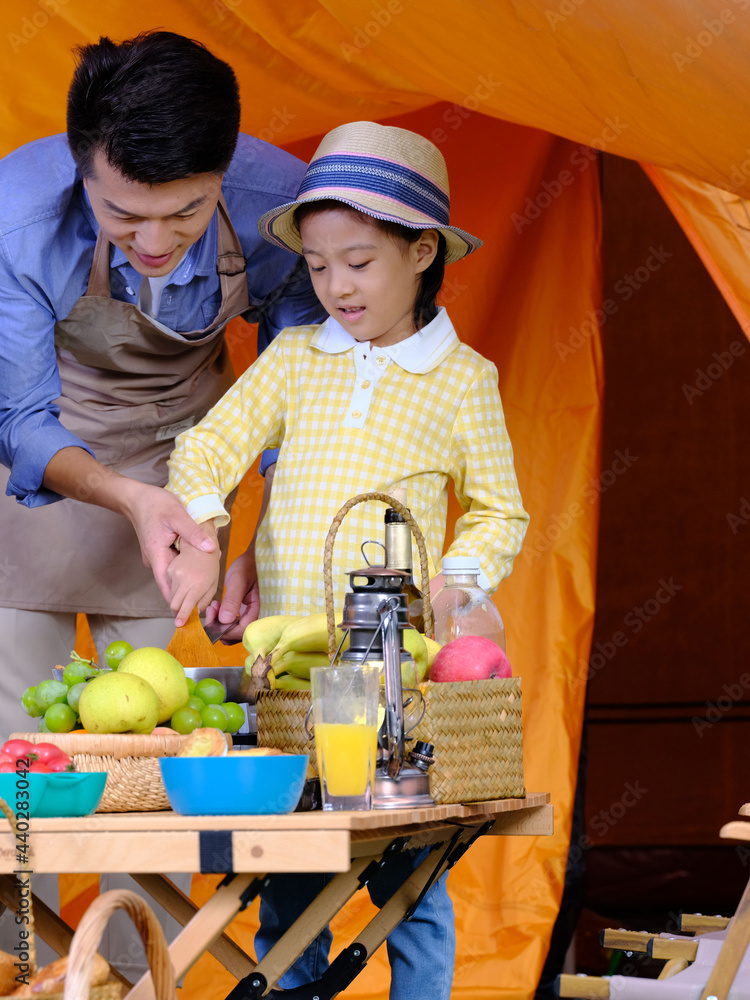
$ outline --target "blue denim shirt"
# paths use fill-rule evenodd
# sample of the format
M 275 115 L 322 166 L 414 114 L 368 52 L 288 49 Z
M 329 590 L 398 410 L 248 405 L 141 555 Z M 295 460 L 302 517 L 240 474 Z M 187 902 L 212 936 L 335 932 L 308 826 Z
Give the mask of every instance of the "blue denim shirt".
M 7 492 L 31 508 L 59 499 L 41 485 L 45 467 L 56 452 L 70 445 L 91 449 L 61 425 L 55 401 L 62 393 L 54 346 L 54 323 L 65 318 L 86 290 L 99 228 L 63 134 L 31 142 L 0 160 L 0 461 L 11 469 Z M 244 318 L 259 323 L 259 352 L 284 327 L 322 321 L 326 317 L 312 290 L 306 268 L 296 256 L 265 241 L 257 231 L 257 219 L 266 211 L 295 198 L 306 165 L 287 153 L 251 136 L 240 135 L 234 158 L 223 179 L 222 190 L 246 259 L 250 309 Z M 217 213 L 201 238 L 188 249 L 161 298 L 157 320 L 178 332 L 207 328 L 218 314 L 222 294 L 217 269 Z M 112 248 L 110 277 L 112 298 L 137 304 L 141 277 L 118 248 Z

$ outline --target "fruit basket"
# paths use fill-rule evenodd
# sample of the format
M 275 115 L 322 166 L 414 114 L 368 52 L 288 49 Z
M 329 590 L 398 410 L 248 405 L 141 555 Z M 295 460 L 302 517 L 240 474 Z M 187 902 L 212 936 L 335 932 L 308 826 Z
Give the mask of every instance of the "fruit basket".
M 515 678 L 435 683 L 427 682 L 420 685 L 425 709 L 421 722 L 409 736 L 409 743 L 420 739 L 435 746 L 435 763 L 428 769 L 430 794 L 436 804 L 442 804 L 524 797 L 521 679 Z M 305 719 L 311 703 L 309 691 L 260 691 L 257 702 L 258 743 L 293 753 L 308 753 L 315 769 L 315 749 L 305 730 Z M 324 579 L 329 657 L 333 657 L 336 649 L 336 634 L 332 579 L 332 551 L 336 532 L 348 510 L 356 504 L 373 499 L 387 503 L 403 515 L 414 535 L 420 560 L 426 634 L 431 634 L 433 625 L 426 551 L 422 534 L 407 508 L 388 494 L 373 492 L 352 497 L 336 514 L 326 539 L 324 551 Z
M 71 756 L 77 772 L 108 772 L 103 795 L 96 811 L 105 813 L 157 811 L 170 809 L 159 766 L 159 757 L 176 755 L 186 737 L 173 733 L 154 733 L 146 735 L 122 734 L 92 734 L 71 732 L 66 734 L 14 733 L 12 738 L 25 739 L 32 743 L 47 742 L 54 743 Z

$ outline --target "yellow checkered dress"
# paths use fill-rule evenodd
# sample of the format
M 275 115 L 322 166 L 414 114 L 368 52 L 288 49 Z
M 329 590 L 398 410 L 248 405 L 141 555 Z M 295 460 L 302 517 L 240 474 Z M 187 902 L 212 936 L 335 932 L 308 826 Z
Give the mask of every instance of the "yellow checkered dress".
M 178 436 L 170 462 L 169 488 L 181 499 L 198 522 L 216 516 L 218 525 L 227 519 L 220 502 L 237 485 L 262 449 L 281 447 L 269 508 L 258 535 L 256 551 L 262 614 L 304 614 L 323 609 L 323 546 L 333 516 L 351 496 L 364 492 L 407 488 L 407 504 L 426 538 L 431 576 L 438 571 L 444 543 L 449 481 L 453 481 L 462 509 L 449 555 L 477 555 L 493 589 L 510 572 L 529 522 L 519 494 L 494 365 L 459 341 L 444 309 L 432 323 L 405 341 L 390 347 L 360 345 L 331 318 L 324 325 L 285 329 L 197 426 Z M 364 540 L 384 541 L 384 504 L 375 502 L 355 506 L 344 519 L 334 542 L 333 579 L 337 609 L 342 609 L 348 571 L 364 566 L 360 546 Z M 369 547 L 368 559 L 380 562 L 379 551 Z

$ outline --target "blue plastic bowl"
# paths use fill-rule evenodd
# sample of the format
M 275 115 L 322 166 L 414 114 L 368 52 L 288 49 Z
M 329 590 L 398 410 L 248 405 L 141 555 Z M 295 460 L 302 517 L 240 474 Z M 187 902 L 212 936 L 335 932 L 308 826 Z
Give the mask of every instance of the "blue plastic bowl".
M 13 773 L 0 773 L 0 795 L 15 813 L 25 812 L 27 803 L 29 816 L 37 818 L 86 816 L 95 812 L 103 796 L 107 776 L 107 772 L 87 772 L 33 773 L 29 772 L 25 778 Z
M 160 758 L 161 771 L 167 796 L 174 811 L 184 815 L 253 815 L 290 813 L 296 808 L 303 790 L 308 762 L 308 755 L 290 755 L 256 756 L 250 753 L 231 757 L 170 757 Z

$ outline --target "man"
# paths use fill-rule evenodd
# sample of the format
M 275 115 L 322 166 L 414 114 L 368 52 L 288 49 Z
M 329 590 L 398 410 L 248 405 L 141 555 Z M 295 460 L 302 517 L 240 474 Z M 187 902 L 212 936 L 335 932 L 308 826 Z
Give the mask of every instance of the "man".
M 295 256 L 267 244 L 257 233 L 257 220 L 265 211 L 296 196 L 305 165 L 284 152 L 240 132 L 238 84 L 232 69 L 196 42 L 169 32 L 150 32 L 118 45 L 105 37 L 82 49 L 69 92 L 67 133 L 32 142 L 0 160 L 0 463 L 9 468 L 0 497 L 0 734 L 31 728 L 19 702 L 23 689 L 50 675 L 55 663 L 66 663 L 75 641 L 76 612 L 86 611 L 100 657 L 109 641 L 123 637 L 135 646 L 166 645 L 176 626 L 164 595 L 173 542 L 214 545 L 175 498 L 162 489 L 175 436 L 201 418 L 234 380 L 223 335 L 226 322 L 238 314 L 259 323 L 259 350 L 284 326 L 319 321 L 324 315 Z M 116 918 L 108 926 L 104 948 L 124 973 L 136 979 L 143 952 L 133 948 L 133 927 L 116 928 Z M 241 561 L 232 592 L 244 598 L 252 583 L 252 552 Z
M 264 211 L 295 196 L 305 166 L 286 153 L 238 131 L 241 111 L 234 71 L 198 43 L 169 32 L 151 32 L 117 45 L 106 38 L 83 48 L 69 92 L 67 134 L 31 142 L 0 161 L 0 358 L 0 461 L 10 469 L 0 509 L 3 550 L 0 595 L 0 732 L 29 727 L 19 705 L 20 693 L 67 659 L 74 644 L 76 611 L 87 611 L 99 654 L 114 637 L 139 645 L 165 645 L 175 628 L 164 596 L 166 571 L 177 536 L 196 546 L 213 544 L 173 497 L 161 489 L 174 436 L 202 417 L 234 380 L 223 337 L 224 324 L 236 314 L 259 322 L 260 349 L 284 326 L 316 321 L 323 316 L 305 273 L 293 256 L 264 242 L 255 225 Z

